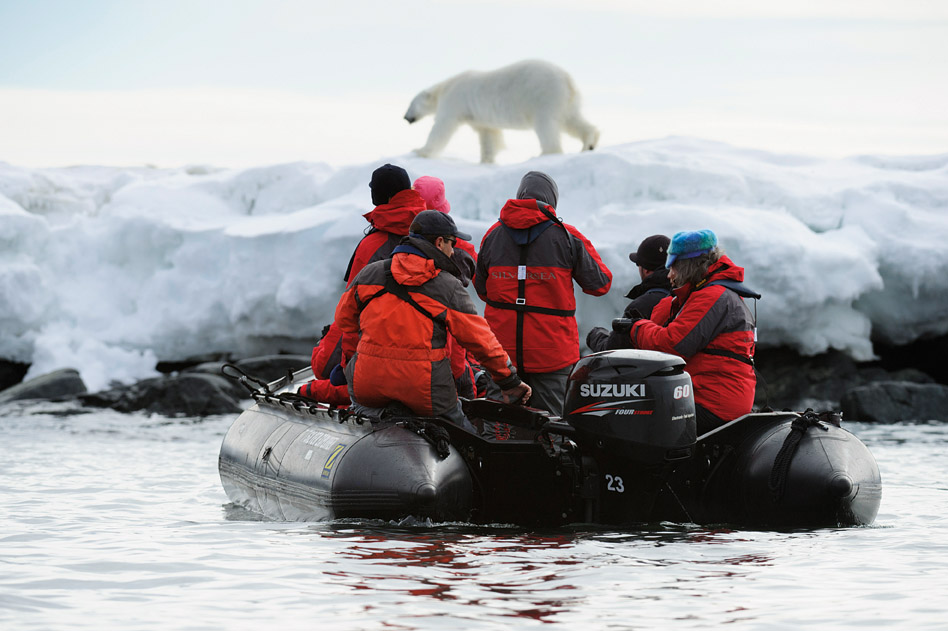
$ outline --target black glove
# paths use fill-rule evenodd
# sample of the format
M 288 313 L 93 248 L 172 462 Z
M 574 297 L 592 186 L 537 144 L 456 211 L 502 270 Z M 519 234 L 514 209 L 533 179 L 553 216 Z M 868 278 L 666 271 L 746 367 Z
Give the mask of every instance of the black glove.
M 622 332 L 618 331 L 614 331 L 609 334 L 606 343 L 606 348 L 610 350 L 626 349 L 630 349 L 634 348 L 630 335 L 628 331 Z
M 455 379 L 458 396 L 468 399 L 472 399 L 477 398 L 476 388 L 471 379 L 471 371 L 467 370 L 464 370 L 459 378 Z
M 588 332 L 586 339 L 586 346 L 593 352 L 598 352 L 609 349 L 607 348 L 606 341 L 609 335 L 609 331 L 602 327 L 595 327 Z
M 623 333 L 627 335 L 631 330 L 633 323 L 637 320 L 626 318 L 617 318 L 612 321 L 612 328 L 613 332 L 619 333 Z

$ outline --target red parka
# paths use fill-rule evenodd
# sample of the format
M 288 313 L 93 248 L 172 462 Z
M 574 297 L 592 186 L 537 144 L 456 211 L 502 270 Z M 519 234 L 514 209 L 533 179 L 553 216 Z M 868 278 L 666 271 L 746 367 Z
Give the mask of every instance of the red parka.
M 415 216 L 426 209 L 426 202 L 417 191 L 407 189 L 394 194 L 387 204 L 380 205 L 362 216 L 373 226 L 370 231 L 361 241 L 354 252 L 344 278 L 348 286 L 361 269 L 371 262 L 387 259 L 403 237 L 408 235 L 410 225 Z
M 363 239 L 355 250 L 345 277 L 348 287 L 352 280 L 369 263 L 390 258 L 393 251 L 403 237 L 408 236 L 411 223 L 417 214 L 427 209 L 427 203 L 420 193 L 414 190 L 403 190 L 393 196 L 387 204 L 381 205 L 363 216 L 372 226 L 372 230 Z M 472 372 L 464 348 L 449 339 L 452 373 L 456 379 L 464 379 L 464 374 Z M 456 253 L 457 258 L 467 255 L 471 257 L 471 270 L 476 259 L 476 252 L 472 243 L 459 239 L 454 246 L 461 251 Z M 343 361 L 354 351 L 356 342 L 354 337 L 346 337 L 343 343 L 346 354 Z M 467 273 L 466 265 L 461 268 L 463 282 L 467 283 L 469 277 L 473 272 Z M 469 376 L 465 381 L 472 381 L 473 377 Z M 467 391 L 467 395 L 475 394 Z M 314 356 L 314 371 L 316 360 Z
M 687 285 L 674 291 L 674 295 L 663 299 L 654 309 L 650 320 L 638 320 L 629 333 L 635 348 L 660 351 L 680 356 L 686 360 L 686 368 L 692 379 L 696 403 L 727 422 L 751 411 L 754 399 L 756 379 L 752 361 L 755 349 L 754 318 L 744 301 L 736 292 L 721 285 L 709 284 L 716 280 L 744 281 L 744 269 L 735 265 L 726 255 L 710 266 L 707 276 L 694 286 Z
M 315 400 L 338 406 L 348 406 L 350 402 L 348 390 L 346 385 L 333 385 L 329 378 L 333 368 L 342 362 L 342 332 L 333 322 L 325 334 L 313 349 L 311 357 L 311 365 L 315 380 L 306 383 L 299 389 L 299 393 Z
M 474 283 L 477 293 L 486 303 L 485 316 L 504 348 L 517 363 L 521 373 L 542 373 L 555 371 L 574 364 L 579 358 L 579 341 L 575 313 L 574 278 L 585 293 L 599 297 L 609 292 L 613 276 L 589 240 L 573 226 L 555 220 L 555 208 L 535 199 L 509 199 L 501 211 L 500 220 L 487 231 L 480 246 Z M 522 349 L 517 342 L 522 338 Z
M 355 276 L 369 263 L 390 258 L 393 250 L 408 232 L 412 221 L 417 214 L 426 209 L 425 200 L 415 190 L 404 190 L 395 194 L 388 203 L 379 206 L 363 216 L 371 225 L 371 230 L 359 243 L 352 256 L 344 278 L 348 287 Z M 306 384 L 300 389 L 300 393 L 311 398 L 336 405 L 348 405 L 349 394 L 347 385 L 334 386 L 328 381 L 331 370 L 341 362 L 344 366 L 347 356 L 342 353 L 343 345 L 350 354 L 354 352 L 357 337 L 347 338 L 344 343 L 342 331 L 333 323 L 325 336 L 313 350 L 311 364 L 316 380 Z M 473 373 L 464 348 L 449 340 L 453 376 L 462 383 L 473 383 Z M 476 260 L 476 253 L 472 244 L 459 240 L 455 246 L 469 255 L 472 260 Z M 468 391 L 464 395 L 475 396 L 476 392 Z
M 366 266 L 353 280 L 337 306 L 335 322 L 345 333 L 359 335 L 356 351 L 345 368 L 352 400 L 370 407 L 382 407 L 394 401 L 403 403 L 419 415 L 433 416 L 452 411 L 457 406 L 457 391 L 451 369 L 448 345 L 449 334 L 467 348 L 503 389 L 516 386 L 520 381 L 486 321 L 478 315 L 470 298 L 459 279 L 447 271 L 456 265 L 425 239 L 407 238 L 395 251 L 391 262 L 381 261 Z M 386 285 L 386 281 L 398 283 L 397 291 L 405 291 L 425 313 L 421 312 Z

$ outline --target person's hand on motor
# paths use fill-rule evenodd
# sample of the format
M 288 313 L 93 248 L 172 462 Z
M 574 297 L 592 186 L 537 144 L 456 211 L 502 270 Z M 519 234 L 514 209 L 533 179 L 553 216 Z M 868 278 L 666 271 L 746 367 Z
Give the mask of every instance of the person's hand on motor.
M 527 384 L 522 382 L 518 385 L 506 390 L 502 390 L 503 400 L 505 403 L 512 404 L 525 404 L 530 398 L 532 394 L 532 388 Z
M 606 344 L 609 335 L 609 331 L 602 327 L 595 327 L 590 330 L 586 337 L 586 346 L 593 352 L 597 352 L 605 350 L 609 348 Z
M 630 331 L 634 322 L 642 318 L 617 318 L 612 321 L 612 332 L 608 334 L 606 346 L 609 350 L 626 349 L 630 349 L 634 348 L 631 339 Z

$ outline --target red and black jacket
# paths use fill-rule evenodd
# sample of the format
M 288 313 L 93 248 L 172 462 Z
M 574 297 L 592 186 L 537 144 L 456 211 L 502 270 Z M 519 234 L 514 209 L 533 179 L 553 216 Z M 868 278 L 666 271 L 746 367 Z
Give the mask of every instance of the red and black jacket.
M 586 294 L 597 296 L 605 295 L 611 286 L 612 275 L 589 240 L 574 227 L 558 220 L 553 207 L 534 199 L 510 199 L 500 212 L 500 220 L 487 231 L 480 246 L 474 283 L 477 293 L 486 303 L 485 316 L 504 348 L 515 361 L 520 373 L 540 373 L 551 372 L 574 364 L 579 358 L 579 342 L 575 312 L 574 279 Z
M 753 361 L 755 349 L 755 319 L 740 294 L 720 282 L 743 282 L 744 269 L 735 265 L 727 256 L 723 256 L 710 266 L 707 276 L 694 286 L 687 285 L 674 291 L 674 295 L 664 299 L 653 310 L 651 320 L 640 320 L 634 323 L 629 335 L 635 348 L 660 351 L 677 355 L 686 360 L 686 368 L 692 379 L 696 403 L 727 422 L 750 412 L 753 405 L 756 383 Z
M 410 226 L 415 216 L 426 209 L 426 202 L 417 191 L 406 189 L 395 194 L 387 204 L 380 205 L 362 216 L 370 223 L 371 228 L 355 249 L 344 277 L 348 287 L 354 277 L 369 263 L 390 258 L 393 251 L 403 237 L 408 235 Z

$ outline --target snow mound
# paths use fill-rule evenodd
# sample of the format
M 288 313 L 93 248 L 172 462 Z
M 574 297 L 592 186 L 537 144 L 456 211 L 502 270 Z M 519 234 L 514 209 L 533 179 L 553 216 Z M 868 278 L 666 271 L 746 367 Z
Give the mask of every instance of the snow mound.
M 67 366 L 79 369 L 91 390 L 153 375 L 157 359 L 176 359 L 215 351 L 272 352 L 287 340 L 314 339 L 331 319 L 350 255 L 368 225 L 361 215 L 371 209 L 368 185 L 371 172 L 384 161 L 402 165 L 413 178 L 430 174 L 443 179 L 458 227 L 480 239 L 527 170 L 543 170 L 556 180 L 560 189 L 559 215 L 590 238 L 615 276 L 612 292 L 600 299 L 578 294 L 581 337 L 592 326 L 605 325 L 625 307 L 625 294 L 639 279 L 627 256 L 646 235 L 711 228 L 733 261 L 747 269 L 746 283 L 764 294 L 758 305 L 760 345 L 786 345 L 810 355 L 835 347 L 862 361 L 873 358 L 873 338 L 903 345 L 924 336 L 948 334 L 948 247 L 948 156 L 863 156 L 834 160 L 775 154 L 688 138 L 668 138 L 605 148 L 589 153 L 543 156 L 521 164 L 494 166 L 396 155 L 370 164 L 335 167 L 320 163 L 294 163 L 235 171 L 198 166 L 173 169 L 78 167 L 63 169 L 27 169 L 0 163 L 0 358 L 32 363 L 29 377 Z

